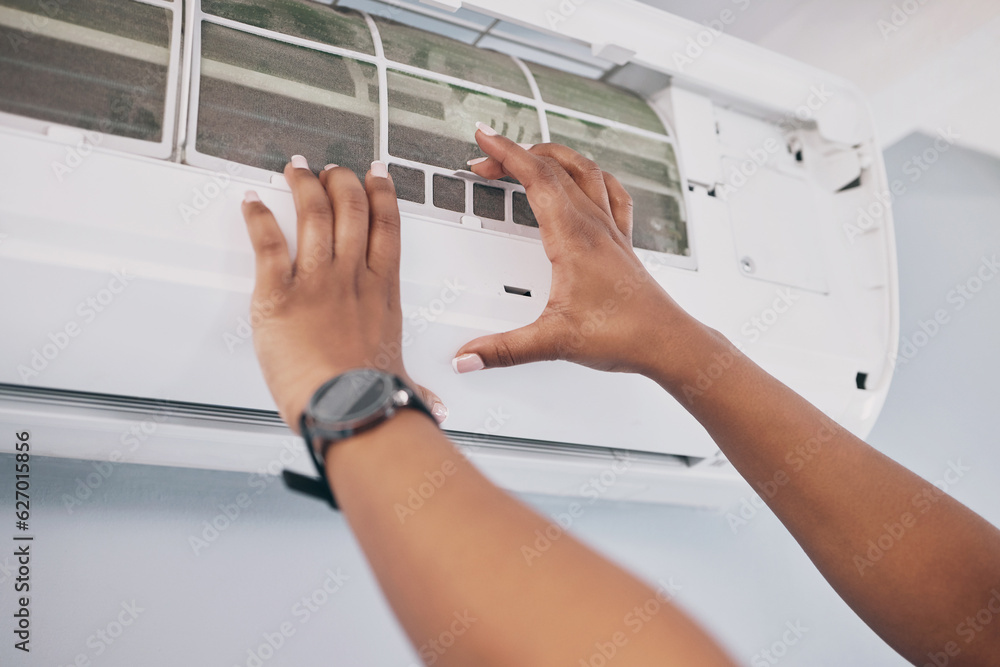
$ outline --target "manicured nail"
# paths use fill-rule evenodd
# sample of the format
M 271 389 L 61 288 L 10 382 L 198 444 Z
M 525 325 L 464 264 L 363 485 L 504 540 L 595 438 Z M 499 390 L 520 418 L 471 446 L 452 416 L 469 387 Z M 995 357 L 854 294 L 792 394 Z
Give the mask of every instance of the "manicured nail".
M 431 411 L 438 423 L 443 423 L 446 419 L 448 415 L 448 409 L 441 401 L 437 401 L 432 405 Z
M 518 145 L 525 150 L 530 150 L 534 145 L 535 144 L 529 143 L 519 143 Z
M 481 122 L 477 122 L 476 125 L 477 129 L 487 136 L 495 136 L 498 134 L 497 131 L 490 126 L 486 124 Z
M 477 371 L 483 369 L 485 365 L 481 357 L 477 354 L 465 354 L 453 359 L 452 364 L 454 371 L 459 374 Z
M 489 157 L 478 157 L 480 158 L 475 158 L 468 161 L 467 160 L 467 165 L 472 166 L 479 164 L 486 161 Z
M 388 178 L 388 171 L 387 166 L 384 162 L 380 161 L 373 161 L 371 164 L 371 172 L 373 176 L 380 178 Z
M 261 201 L 259 195 L 253 190 L 249 190 L 245 192 L 244 199 L 244 203 L 256 203 Z
M 339 165 L 332 163 L 325 165 L 324 170 L 325 171 L 332 169 L 337 167 Z
M 294 168 L 305 169 L 309 169 L 308 163 L 305 157 L 301 155 L 293 155 L 291 159 L 291 163 Z

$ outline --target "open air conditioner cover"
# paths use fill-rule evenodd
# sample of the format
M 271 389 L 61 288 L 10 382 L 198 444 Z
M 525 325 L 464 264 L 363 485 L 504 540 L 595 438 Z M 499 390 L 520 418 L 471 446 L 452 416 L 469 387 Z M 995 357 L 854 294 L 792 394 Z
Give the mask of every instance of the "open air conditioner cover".
M 5 183 L 0 209 L 0 297 L 6 313 L 0 379 L 10 394 L 40 388 L 255 411 L 274 411 L 249 341 L 253 257 L 237 203 L 251 186 L 276 213 L 294 251 L 294 208 L 280 172 L 292 153 L 305 155 L 315 170 L 334 162 L 363 175 L 372 160 L 386 160 L 399 193 L 403 222 L 402 294 L 407 344 L 402 353 L 412 376 L 442 396 L 451 411 L 446 427 L 456 436 L 576 451 L 629 450 L 659 455 L 690 466 L 716 460 L 717 448 L 685 409 L 649 380 L 552 362 L 457 377 L 449 364 L 456 349 L 472 337 L 521 326 L 537 317 L 546 302 L 551 275 L 524 188 L 510 179 L 486 182 L 466 169 L 466 161 L 481 155 L 472 136 L 480 120 L 520 143 L 566 143 L 618 176 L 635 200 L 634 245 L 653 275 L 685 308 L 738 343 L 767 369 L 858 433 L 868 431 L 884 399 L 895 353 L 895 267 L 889 211 L 852 236 L 858 210 L 884 187 L 885 176 L 873 138 L 851 143 L 825 137 L 819 115 L 796 113 L 793 94 L 812 78 L 841 85 L 830 77 L 725 37 L 701 72 L 678 72 L 666 44 L 681 44 L 693 25 L 634 2 L 586 3 L 555 28 L 528 3 L 469 2 L 454 16 L 421 7 L 359 2 L 373 13 L 294 0 L 229 0 L 63 3 L 55 14 L 28 0 L 0 0 L 0 182 Z M 603 52 L 589 35 L 603 23 L 604 48 L 633 57 L 624 68 L 589 54 Z M 751 95 L 743 78 L 759 77 L 759 91 Z

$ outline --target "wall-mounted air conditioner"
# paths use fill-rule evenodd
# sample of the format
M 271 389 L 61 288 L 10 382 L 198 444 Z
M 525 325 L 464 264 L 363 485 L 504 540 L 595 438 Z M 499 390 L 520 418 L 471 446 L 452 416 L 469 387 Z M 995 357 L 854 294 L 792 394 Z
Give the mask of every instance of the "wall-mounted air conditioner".
M 521 326 L 541 313 L 549 288 L 549 268 L 528 201 L 518 183 L 485 181 L 464 168 L 479 152 L 472 135 L 479 120 L 520 142 L 560 141 L 593 158 L 619 177 L 635 199 L 635 250 L 656 278 L 685 308 L 738 343 L 757 362 L 860 436 L 867 433 L 881 409 L 892 373 L 897 334 L 896 260 L 885 172 L 867 108 L 854 86 L 821 72 L 726 36 L 717 25 L 699 26 L 631 0 L 543 3 L 528 0 L 437 0 L 433 3 L 342 0 L 333 7 L 297 0 L 96 0 L 81 4 L 0 0 L 0 303 L 3 307 L 0 420 L 6 428 L 31 429 L 36 454 L 252 471 L 287 464 L 309 472 L 301 447 L 280 424 L 253 354 L 247 315 L 254 265 L 238 201 L 252 187 L 276 213 L 294 249 L 294 219 L 290 193 L 279 172 L 292 153 L 304 154 L 316 169 L 332 161 L 363 173 L 374 158 L 390 164 L 403 213 L 402 295 L 408 342 L 403 355 L 413 378 L 437 392 L 451 409 L 445 428 L 501 484 L 517 491 L 592 495 L 596 478 L 604 496 L 716 506 L 742 490 L 737 476 L 696 420 L 651 381 L 554 362 L 459 376 L 450 370 L 453 353 L 472 337 Z

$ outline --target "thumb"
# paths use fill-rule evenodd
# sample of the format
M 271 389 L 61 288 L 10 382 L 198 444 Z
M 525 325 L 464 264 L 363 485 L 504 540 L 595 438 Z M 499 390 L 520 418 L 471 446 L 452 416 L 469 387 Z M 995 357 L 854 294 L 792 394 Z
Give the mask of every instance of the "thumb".
M 485 368 L 506 367 L 557 358 L 555 346 L 548 338 L 537 321 L 529 325 L 503 333 L 480 337 L 464 345 L 458 352 L 451 363 L 456 373 L 467 373 Z

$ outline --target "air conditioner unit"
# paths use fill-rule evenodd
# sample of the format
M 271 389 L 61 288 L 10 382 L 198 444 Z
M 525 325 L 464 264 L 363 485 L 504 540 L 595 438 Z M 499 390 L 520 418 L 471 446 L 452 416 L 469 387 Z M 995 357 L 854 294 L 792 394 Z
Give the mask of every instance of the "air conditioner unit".
M 527 324 L 543 310 L 551 274 L 526 197 L 517 182 L 482 180 L 464 167 L 475 156 L 474 123 L 484 121 L 518 142 L 560 141 L 595 159 L 621 179 L 635 199 L 635 246 L 653 275 L 682 306 L 741 346 L 754 360 L 856 434 L 866 436 L 881 408 L 892 376 L 898 329 L 895 253 L 886 174 L 867 106 L 854 86 L 822 72 L 727 36 L 724 28 L 739 17 L 736 4 L 708 26 L 692 23 L 632 0 L 565 0 L 558 4 L 529 0 L 341 1 L 332 7 L 299 0 L 94 0 L 81 4 L 0 0 L 0 256 L 0 302 L 3 308 L 0 421 L 6 429 L 29 430 L 37 455 L 248 471 L 310 470 L 301 446 L 280 423 L 254 357 L 247 320 L 254 262 L 238 202 L 250 187 L 275 211 L 294 251 L 294 212 L 280 169 L 292 154 L 303 153 L 315 168 L 332 161 L 363 173 L 374 158 L 390 163 L 403 215 L 402 297 L 408 342 L 403 358 L 414 379 L 438 392 L 450 409 L 446 431 L 494 480 L 515 491 L 721 506 L 747 490 L 701 426 L 670 396 L 643 377 L 601 373 L 560 361 L 458 376 L 449 365 L 455 351 L 470 338 Z

